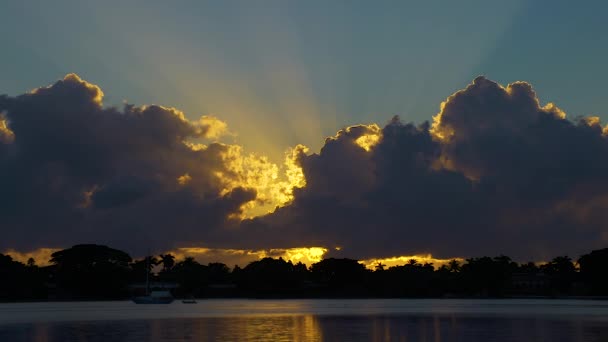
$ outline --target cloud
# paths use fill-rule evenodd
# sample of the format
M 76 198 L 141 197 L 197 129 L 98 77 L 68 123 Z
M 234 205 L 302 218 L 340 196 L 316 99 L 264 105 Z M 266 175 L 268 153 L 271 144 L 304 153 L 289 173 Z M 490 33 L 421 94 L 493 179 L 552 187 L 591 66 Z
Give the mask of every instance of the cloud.
M 596 116 L 570 119 L 554 104 L 541 105 L 531 85 L 520 81 L 504 86 L 483 77 L 476 78 L 470 85 L 448 97 L 430 123 L 404 123 L 396 116 L 382 127 L 376 124 L 348 126 L 325 140 L 323 147 L 315 154 L 300 144 L 287 151 L 282 166 L 264 156 L 247 153 L 245 147 L 219 141 L 223 135 L 231 134 L 223 121 L 210 115 L 191 121 L 180 110 L 156 105 L 141 106 L 127 105 L 120 109 L 104 107 L 102 90 L 72 74 L 51 85 L 16 97 L 0 96 L 0 214 L 4 234 L 0 249 L 31 250 L 38 247 L 55 247 L 84 242 L 106 243 L 138 253 L 144 249 L 171 250 L 206 247 L 216 250 L 290 250 L 318 245 L 329 255 L 374 259 L 432 253 L 437 260 L 458 256 L 494 255 L 502 253 L 521 259 L 541 260 L 563 253 L 575 255 L 608 243 L 608 229 L 603 225 L 608 219 L 608 131 Z
M 203 116 L 194 124 L 198 129 L 198 133 L 209 139 L 217 139 L 228 133 L 228 128 L 227 124 L 216 117 L 212 116 Z
M 239 222 L 232 217 L 239 217 L 248 203 L 257 200 L 256 181 L 242 182 L 253 169 L 260 172 L 277 169 L 275 164 L 253 165 L 254 154 L 244 158 L 241 147 L 207 140 L 215 140 L 227 131 L 226 124 L 214 117 L 206 116 L 190 122 L 179 109 L 153 105 L 138 106 L 126 105 L 121 109 L 103 107 L 103 93 L 100 88 L 81 79 L 76 75 L 70 74 L 55 83 L 15 97 L 0 96 L 0 213 L 3 237 L 0 243 L 0 249 L 64 246 L 85 241 L 108 243 L 125 248 L 152 248 L 175 247 L 180 243 L 201 242 L 221 234 L 228 227 Z M 233 160 L 242 160 L 237 168 Z
M 318 154 L 301 156 L 300 161 L 308 186 L 296 192 L 294 202 L 271 215 L 244 223 L 258 235 L 271 235 L 272 240 L 265 242 L 285 246 L 306 240 L 321 246 L 342 246 L 338 254 L 367 258 L 408 254 L 432 253 L 440 257 L 507 254 L 523 259 L 541 260 L 563 253 L 577 254 L 593 248 L 604 247 L 608 240 L 607 218 L 608 190 L 608 141 L 597 117 L 568 120 L 564 112 L 552 104 L 541 106 L 530 84 L 518 81 L 505 87 L 480 76 L 464 89 L 447 98 L 432 123 L 406 124 L 395 118 L 382 128 L 374 145 L 367 147 L 356 144 L 371 131 L 370 126 L 360 125 L 347 128 L 328 140 Z M 288 232 L 273 235 L 266 232 Z
M 199 248 L 181 248 L 166 252 L 174 255 L 179 260 L 188 257 L 193 257 L 199 262 L 205 264 L 212 262 L 221 262 L 230 266 L 237 265 L 244 268 L 248 263 L 268 257 L 277 258 L 281 257 L 294 263 L 301 262 L 309 266 L 314 263 L 321 261 L 323 257 L 326 253 L 327 249 L 319 247 L 307 247 L 305 248 L 277 249 L 259 250 L 250 250 Z
M 265 243 L 287 246 L 302 241 L 308 241 L 315 245 L 334 247 L 341 247 L 339 254 L 352 257 L 367 257 L 400 255 L 409 251 L 417 253 L 438 250 L 444 254 L 455 255 L 457 248 L 447 248 L 441 244 L 437 234 L 444 234 L 442 239 L 455 239 L 466 231 L 446 228 L 455 222 L 462 224 L 476 222 L 476 199 L 472 183 L 462 175 L 452 171 L 434 169 L 434 162 L 440 156 L 441 145 L 432 139 L 427 125 L 402 124 L 396 117 L 382 129 L 380 141 L 368 151 L 357 143 L 358 139 L 370 131 L 364 126 L 348 129 L 327 140 L 319 154 L 301 156 L 300 160 L 307 184 L 305 188 L 298 190 L 292 204 L 279 209 L 274 214 L 252 220 L 244 223 L 244 230 L 253 230 L 258 235 L 272 235 Z M 465 225 L 464 230 L 474 229 Z
M 14 134 L 10 128 L 8 127 L 6 119 L 4 115 L 0 115 L 0 143 L 4 144 L 8 144 L 13 142 L 14 138 Z

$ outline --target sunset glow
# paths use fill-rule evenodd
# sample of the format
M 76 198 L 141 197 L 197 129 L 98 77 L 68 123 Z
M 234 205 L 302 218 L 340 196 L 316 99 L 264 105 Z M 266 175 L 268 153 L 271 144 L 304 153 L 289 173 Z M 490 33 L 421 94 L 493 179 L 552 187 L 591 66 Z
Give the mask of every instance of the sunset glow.
M 301 262 L 309 267 L 313 264 L 321 261 L 330 249 L 319 247 L 307 247 L 280 249 L 258 250 L 226 249 L 220 249 L 197 247 L 186 247 L 159 253 L 162 254 L 172 254 L 176 257 L 176 261 L 180 261 L 187 257 L 192 257 L 201 263 L 206 264 L 212 262 L 220 262 L 225 263 L 230 266 L 238 265 L 242 267 L 246 266 L 248 263 L 268 257 L 275 258 L 282 258 L 295 264 Z M 424 264 L 431 263 L 436 269 L 442 266 L 447 265 L 454 260 L 460 263 L 464 263 L 464 258 L 456 258 L 441 259 L 435 258 L 430 254 L 420 254 L 416 255 L 398 256 L 386 258 L 377 258 L 362 260 L 359 262 L 371 270 L 375 270 L 379 264 L 383 265 L 385 269 L 395 266 L 399 266 L 407 264 L 414 260 L 419 264 Z M 49 265 L 51 254 L 59 250 L 58 248 L 42 248 L 28 252 L 20 252 L 13 250 L 4 251 L 4 254 L 10 255 L 15 260 L 26 264 L 29 258 L 34 258 L 37 265 L 42 266 Z
M 135 4 L 108 5 L 103 3 L 42 5 L 34 11 L 21 4 L 9 5 L 1 22 L 19 34 L 4 36 L 5 55 L 11 62 L 0 82 L 0 217 L 7 233 L 0 246 L 22 259 L 27 253 L 52 246 L 69 246 L 85 242 L 115 245 L 140 256 L 147 250 L 181 252 L 179 246 L 203 246 L 211 250 L 198 256 L 253 260 L 267 254 L 308 264 L 339 251 L 361 259 L 368 267 L 375 261 L 393 265 L 412 258 L 439 266 L 446 262 L 431 256 L 469 256 L 499 251 L 522 260 L 546 260 L 556 253 L 583 254 L 583 246 L 601 247 L 607 240 L 604 154 L 608 151 L 608 129 L 602 97 L 606 48 L 597 44 L 604 36 L 596 26 L 580 27 L 589 43 L 546 18 L 525 16 L 537 4 L 513 1 L 497 5 L 401 4 L 394 7 L 354 5 L 355 10 L 329 5 L 322 10 L 312 4 L 278 4 L 270 9 L 243 3 L 236 12 L 227 4 L 193 4 L 190 10 L 167 3 L 144 8 Z M 359 13 L 367 13 L 379 25 L 361 26 Z M 571 49 L 555 44 L 554 37 L 581 45 Z M 545 30 L 528 45 L 536 21 Z M 581 72 L 564 74 L 567 65 L 581 65 Z M 583 18 L 603 12 L 585 9 Z M 304 250 L 272 249 L 300 245 Z M 49 40 L 36 33 L 49 31 Z
M 606 105 L 608 1 L 354 1 L 235 0 L 225 1 L 54 1 L 3 1 L 0 7 L 0 165 L 0 340 L 50 342 L 110 340 L 125 342 L 162 341 L 373 341 L 496 342 L 533 341 L 594 342 L 608 337 L 605 303 L 608 295 L 608 110 Z
M 244 267 L 250 262 L 262 259 L 267 257 L 278 258 L 282 258 L 295 264 L 301 262 L 308 266 L 320 261 L 328 250 L 321 247 L 310 247 L 279 249 L 257 250 L 222 249 L 202 248 L 181 248 L 166 252 L 175 255 L 177 260 L 182 260 L 186 257 L 193 257 L 198 261 L 205 264 L 211 262 L 223 262 L 230 266 L 237 265 Z
M 414 261 L 418 264 L 432 264 L 436 270 L 442 266 L 447 266 L 450 262 L 455 260 L 462 264 L 465 259 L 456 257 L 455 258 L 443 259 L 434 258 L 431 254 L 418 254 L 420 255 L 399 256 L 384 258 L 362 260 L 361 263 L 365 265 L 368 269 L 375 270 L 379 265 L 383 265 L 385 269 L 395 266 L 401 266 L 410 263 Z

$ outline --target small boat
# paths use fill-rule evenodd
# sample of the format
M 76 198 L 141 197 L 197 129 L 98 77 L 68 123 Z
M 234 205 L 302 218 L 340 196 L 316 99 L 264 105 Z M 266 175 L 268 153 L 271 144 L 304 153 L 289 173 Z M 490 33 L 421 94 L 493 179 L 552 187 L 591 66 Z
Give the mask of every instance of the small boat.
M 151 291 L 149 295 L 143 296 L 139 296 L 131 299 L 137 304 L 169 304 L 173 302 L 174 298 L 169 291 Z

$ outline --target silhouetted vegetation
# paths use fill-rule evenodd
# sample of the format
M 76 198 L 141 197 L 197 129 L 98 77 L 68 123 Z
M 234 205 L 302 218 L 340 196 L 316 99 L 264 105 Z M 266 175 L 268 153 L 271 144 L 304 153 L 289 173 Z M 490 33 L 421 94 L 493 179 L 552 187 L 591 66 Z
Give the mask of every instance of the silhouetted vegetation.
M 0 301 L 21 300 L 42 300 L 47 298 L 47 290 L 48 288 L 47 281 L 49 274 L 47 269 L 36 267 L 34 259 L 26 265 L 15 261 L 9 256 L 0 254 Z
M 126 299 L 143 286 L 147 278 L 156 286 L 168 286 L 177 297 L 329 297 L 333 298 L 356 297 L 433 297 L 500 298 L 540 296 L 554 298 L 573 296 L 608 297 L 608 249 L 596 250 L 582 256 L 576 261 L 567 256 L 559 256 L 543 264 L 515 262 L 506 256 L 470 258 L 461 263 L 454 260 L 440 267 L 411 260 L 404 265 L 389 267 L 378 263 L 372 271 L 353 259 L 325 259 L 308 267 L 300 262 L 296 264 L 282 259 L 265 258 L 250 263 L 243 268 L 236 266 L 231 270 L 227 265 L 217 262 L 204 265 L 189 257 L 179 261 L 171 254 L 150 256 L 134 261 L 126 252 L 99 245 L 77 245 L 52 254 L 49 266 L 39 267 L 32 258 L 26 264 L 13 260 L 10 256 L 0 254 L 0 301 L 46 300 L 93 300 Z
M 121 297 L 128 294 L 127 289 L 130 271 L 129 264 L 132 259 L 128 254 L 122 251 L 99 245 L 77 245 L 70 248 L 51 254 L 51 274 L 58 291 L 57 295 L 63 298 L 77 299 L 88 298 L 100 299 Z

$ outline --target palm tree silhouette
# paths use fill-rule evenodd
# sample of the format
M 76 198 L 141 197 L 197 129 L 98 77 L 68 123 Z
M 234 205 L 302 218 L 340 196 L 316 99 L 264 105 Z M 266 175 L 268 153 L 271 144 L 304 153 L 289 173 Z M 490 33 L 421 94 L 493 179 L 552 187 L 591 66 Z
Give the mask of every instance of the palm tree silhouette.
M 455 272 L 459 272 L 461 269 L 460 263 L 455 259 L 453 259 L 448 263 L 448 267 L 449 271 L 455 273 Z
M 163 271 L 168 271 L 172 269 L 174 267 L 175 263 L 175 257 L 171 254 L 161 254 L 160 256 L 159 254 L 160 262 L 163 267 Z

